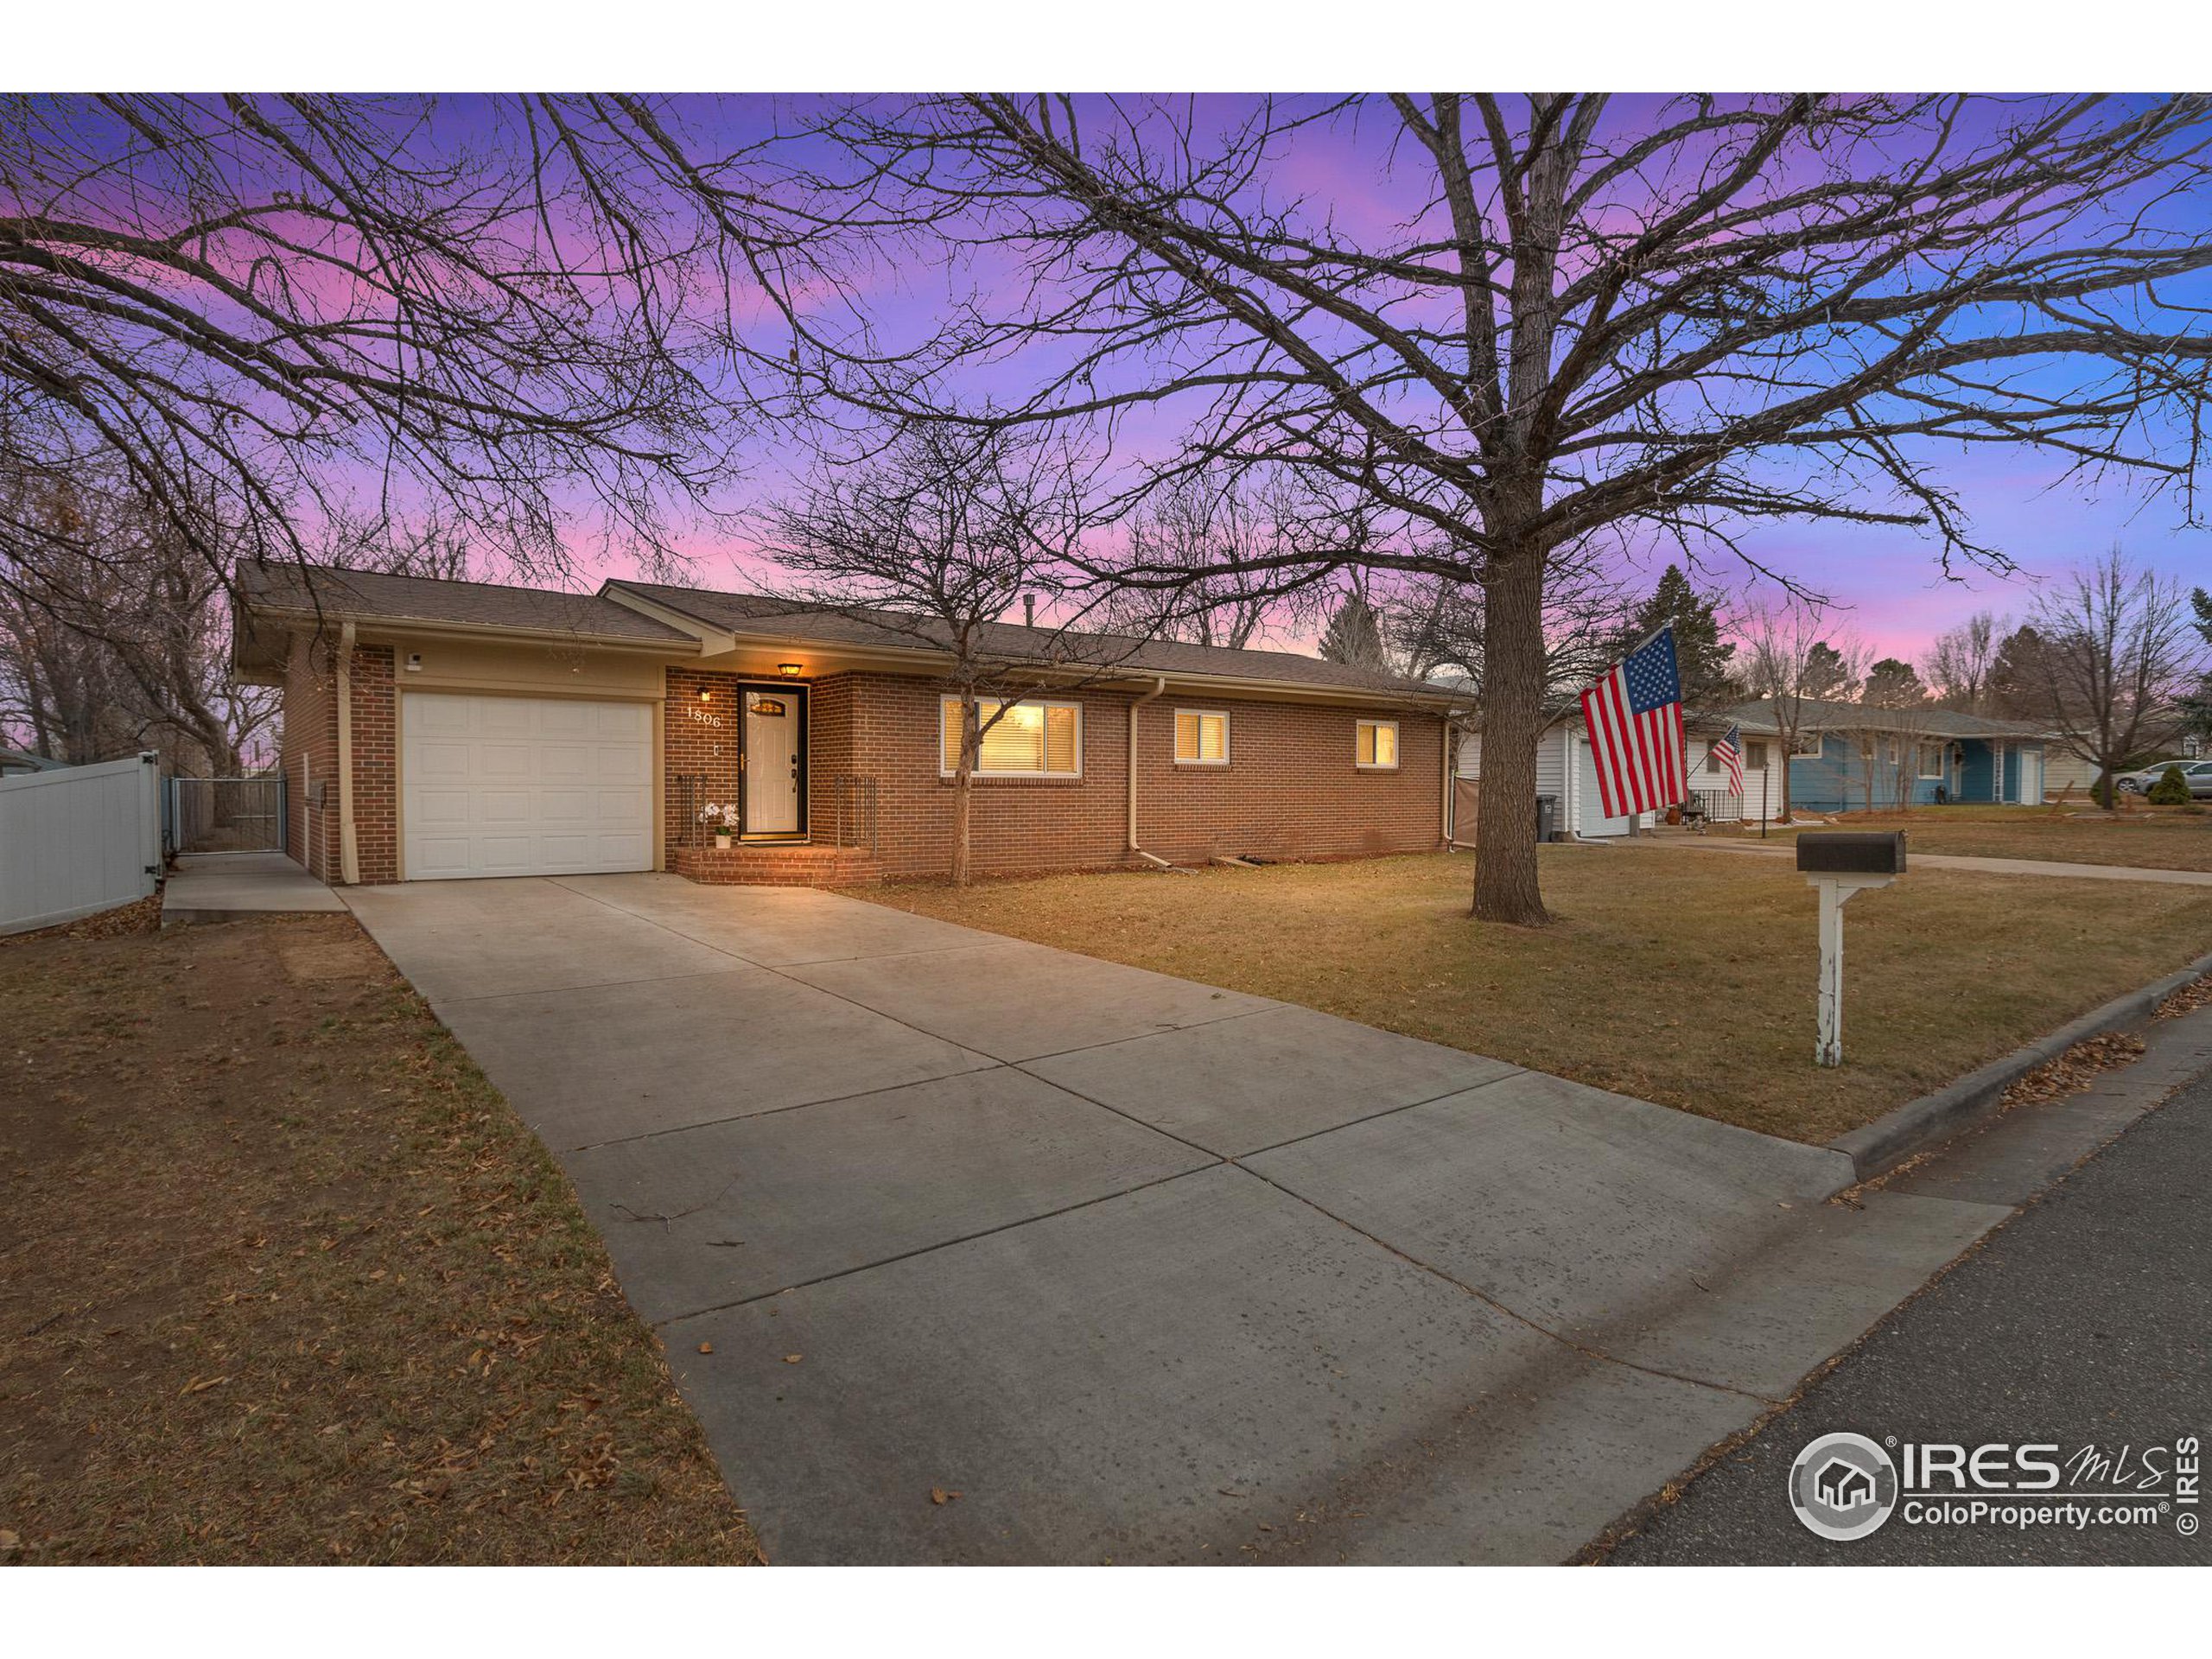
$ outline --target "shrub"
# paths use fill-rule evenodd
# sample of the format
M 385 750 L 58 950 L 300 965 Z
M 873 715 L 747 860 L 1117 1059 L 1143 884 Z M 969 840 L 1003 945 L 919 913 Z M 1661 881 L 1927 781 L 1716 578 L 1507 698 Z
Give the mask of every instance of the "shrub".
M 2193 800 L 2190 788 L 2179 766 L 2169 766 L 2147 793 L 2147 800 L 2153 805 L 2187 805 Z

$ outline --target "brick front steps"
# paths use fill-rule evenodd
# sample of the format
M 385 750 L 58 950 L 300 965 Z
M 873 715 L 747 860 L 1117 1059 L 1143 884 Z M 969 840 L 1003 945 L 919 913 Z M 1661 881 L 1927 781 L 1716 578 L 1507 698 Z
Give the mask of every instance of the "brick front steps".
M 884 878 L 881 862 L 861 849 L 791 843 L 738 843 L 726 849 L 711 846 L 673 849 L 671 867 L 677 874 L 702 884 L 829 887 L 873 885 Z

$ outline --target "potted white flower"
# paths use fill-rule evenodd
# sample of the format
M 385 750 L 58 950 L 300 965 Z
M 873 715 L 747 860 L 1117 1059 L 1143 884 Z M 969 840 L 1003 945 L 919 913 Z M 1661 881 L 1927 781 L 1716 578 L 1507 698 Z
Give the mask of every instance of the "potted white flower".
M 698 816 L 700 822 L 710 826 L 715 847 L 725 850 L 731 847 L 737 828 L 738 812 L 735 805 L 708 803 L 701 810 Z

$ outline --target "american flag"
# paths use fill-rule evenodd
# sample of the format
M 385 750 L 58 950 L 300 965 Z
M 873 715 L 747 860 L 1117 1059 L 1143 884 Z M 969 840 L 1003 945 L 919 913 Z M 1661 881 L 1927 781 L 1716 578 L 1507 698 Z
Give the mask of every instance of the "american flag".
M 1681 691 L 1671 624 L 1662 627 L 1581 696 L 1581 706 L 1599 780 L 1603 812 L 1609 817 L 1663 809 L 1685 798 Z
M 1744 791 L 1743 761 L 1740 728 L 1732 724 L 1726 733 L 1712 745 L 1711 753 L 1720 760 L 1729 776 L 1731 791 L 1740 798 Z

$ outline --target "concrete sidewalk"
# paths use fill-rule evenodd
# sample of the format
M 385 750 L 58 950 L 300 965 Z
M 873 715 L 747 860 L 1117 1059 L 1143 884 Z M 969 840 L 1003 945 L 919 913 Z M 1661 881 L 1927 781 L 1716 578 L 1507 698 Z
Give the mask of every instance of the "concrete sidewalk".
M 2212 872 L 2206 872 L 2038 860 L 2024 860 L 1911 852 L 1910 867 L 2010 875 L 2212 887 Z M 1693 836 L 1671 835 L 1649 838 L 1649 843 L 1719 852 L 1783 858 L 1795 857 L 1795 845 L 1787 839 L 1777 842 L 1737 842 Z
M 663 1331 L 679 1382 L 773 1560 L 793 1561 L 1557 1560 L 1750 1421 L 2007 1212 L 1975 1202 L 1885 1193 L 1859 1209 L 1821 1202 L 1853 1178 L 1847 1159 L 1297 1008 L 806 889 L 704 888 L 665 875 L 418 884 L 349 893 L 356 914 L 561 1160 L 609 1243 L 626 1294 Z
M 2212 1298 L 2212 1221 L 2202 1198 L 2212 1171 L 2212 1007 L 2153 1024 L 2143 1058 L 2104 1074 L 2082 1095 L 2018 1109 L 1890 1183 L 1893 1189 L 1967 1196 L 2027 1207 L 1923 1296 L 1889 1317 L 1798 1402 L 1649 1516 L 1608 1554 L 1619 1564 L 2198 1564 L 2212 1563 L 2212 1541 L 2173 1524 L 2194 1506 L 2174 1504 L 2157 1523 L 2129 1526 L 1910 1526 L 1897 1518 L 1862 1541 L 1827 1542 L 1800 1525 L 1786 1500 L 1789 1467 L 1802 1447 L 1821 1434 L 1845 1429 L 1908 1441 L 2053 1443 L 2065 1459 L 2084 1446 L 2132 1446 L 2136 1479 L 2156 1475 L 2156 1447 L 2212 1420 L 2212 1325 L 2201 1314 Z
M 270 852 L 181 855 L 163 882 L 161 925 L 226 921 L 276 913 L 341 912 L 347 907 L 336 893 L 283 853 Z

